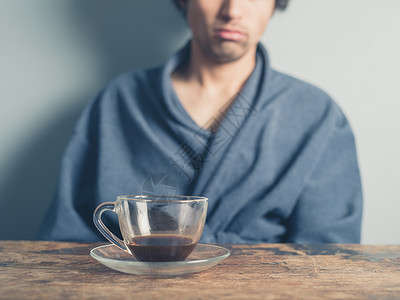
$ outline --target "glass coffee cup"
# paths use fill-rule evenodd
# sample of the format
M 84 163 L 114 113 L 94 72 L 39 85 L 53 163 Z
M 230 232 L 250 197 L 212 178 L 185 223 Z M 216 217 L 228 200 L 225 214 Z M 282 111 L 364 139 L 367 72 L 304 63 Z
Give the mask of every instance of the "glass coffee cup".
M 126 196 L 118 196 L 115 202 L 106 202 L 99 205 L 96 209 L 93 215 L 93 220 L 96 227 L 109 241 L 121 249 L 135 256 L 138 261 L 154 262 L 169 261 L 181 261 L 186 259 L 196 246 L 199 241 L 203 231 L 207 213 L 208 199 L 204 197 L 190 196 L 144 195 L 128 195 Z M 119 225 L 123 240 L 114 235 L 104 224 L 101 219 L 101 215 L 106 211 L 111 211 L 117 214 Z

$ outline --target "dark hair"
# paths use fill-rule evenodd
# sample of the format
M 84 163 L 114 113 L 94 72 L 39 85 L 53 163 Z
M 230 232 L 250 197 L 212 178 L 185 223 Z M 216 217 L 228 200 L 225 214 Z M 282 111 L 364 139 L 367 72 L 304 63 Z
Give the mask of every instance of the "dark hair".
M 284 10 L 285 10 L 288 4 L 289 0 L 275 0 L 275 9 L 283 11 Z M 183 10 L 180 4 L 179 5 L 180 0 L 172 0 L 176 6 L 179 10 Z M 187 0 L 182 0 L 185 1 L 189 1 Z
M 289 2 L 289 0 L 275 0 L 275 9 L 282 10 L 282 11 L 285 10 Z

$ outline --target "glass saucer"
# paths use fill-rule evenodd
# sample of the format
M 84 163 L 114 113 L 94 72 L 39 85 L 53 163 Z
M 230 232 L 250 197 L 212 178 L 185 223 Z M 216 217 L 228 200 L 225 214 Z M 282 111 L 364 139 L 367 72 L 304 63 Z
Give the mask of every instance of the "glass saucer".
M 108 267 L 115 270 L 126 273 L 138 275 L 157 276 L 173 276 L 203 271 L 214 266 L 230 255 L 230 251 L 220 246 L 204 244 L 198 244 L 191 254 L 185 261 L 165 262 L 143 262 L 137 261 L 135 257 L 112 244 L 101 246 L 91 250 L 90 255 L 99 262 Z

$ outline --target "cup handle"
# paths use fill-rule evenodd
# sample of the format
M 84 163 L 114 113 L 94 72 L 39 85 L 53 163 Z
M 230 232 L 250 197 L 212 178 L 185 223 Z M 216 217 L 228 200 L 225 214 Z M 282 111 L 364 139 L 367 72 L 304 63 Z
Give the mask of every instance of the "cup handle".
M 105 238 L 106 238 L 112 243 L 121 249 L 129 253 L 129 252 L 126 248 L 123 241 L 114 235 L 105 225 L 102 221 L 101 218 L 103 212 L 107 211 L 111 211 L 115 213 L 115 203 L 111 202 L 105 202 L 101 204 L 95 209 L 95 210 L 93 214 L 93 221 L 96 227 Z

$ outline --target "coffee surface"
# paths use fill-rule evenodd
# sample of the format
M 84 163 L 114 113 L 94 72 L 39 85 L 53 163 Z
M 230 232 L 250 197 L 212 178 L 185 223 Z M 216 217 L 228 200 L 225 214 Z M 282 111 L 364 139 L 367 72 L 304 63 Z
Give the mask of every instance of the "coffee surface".
M 136 257 L 138 261 L 151 262 L 180 261 L 185 260 L 195 247 L 197 243 L 193 243 L 193 240 L 189 237 L 174 235 L 152 235 L 148 236 L 140 236 L 133 239 L 132 243 L 126 245 L 135 257 Z

